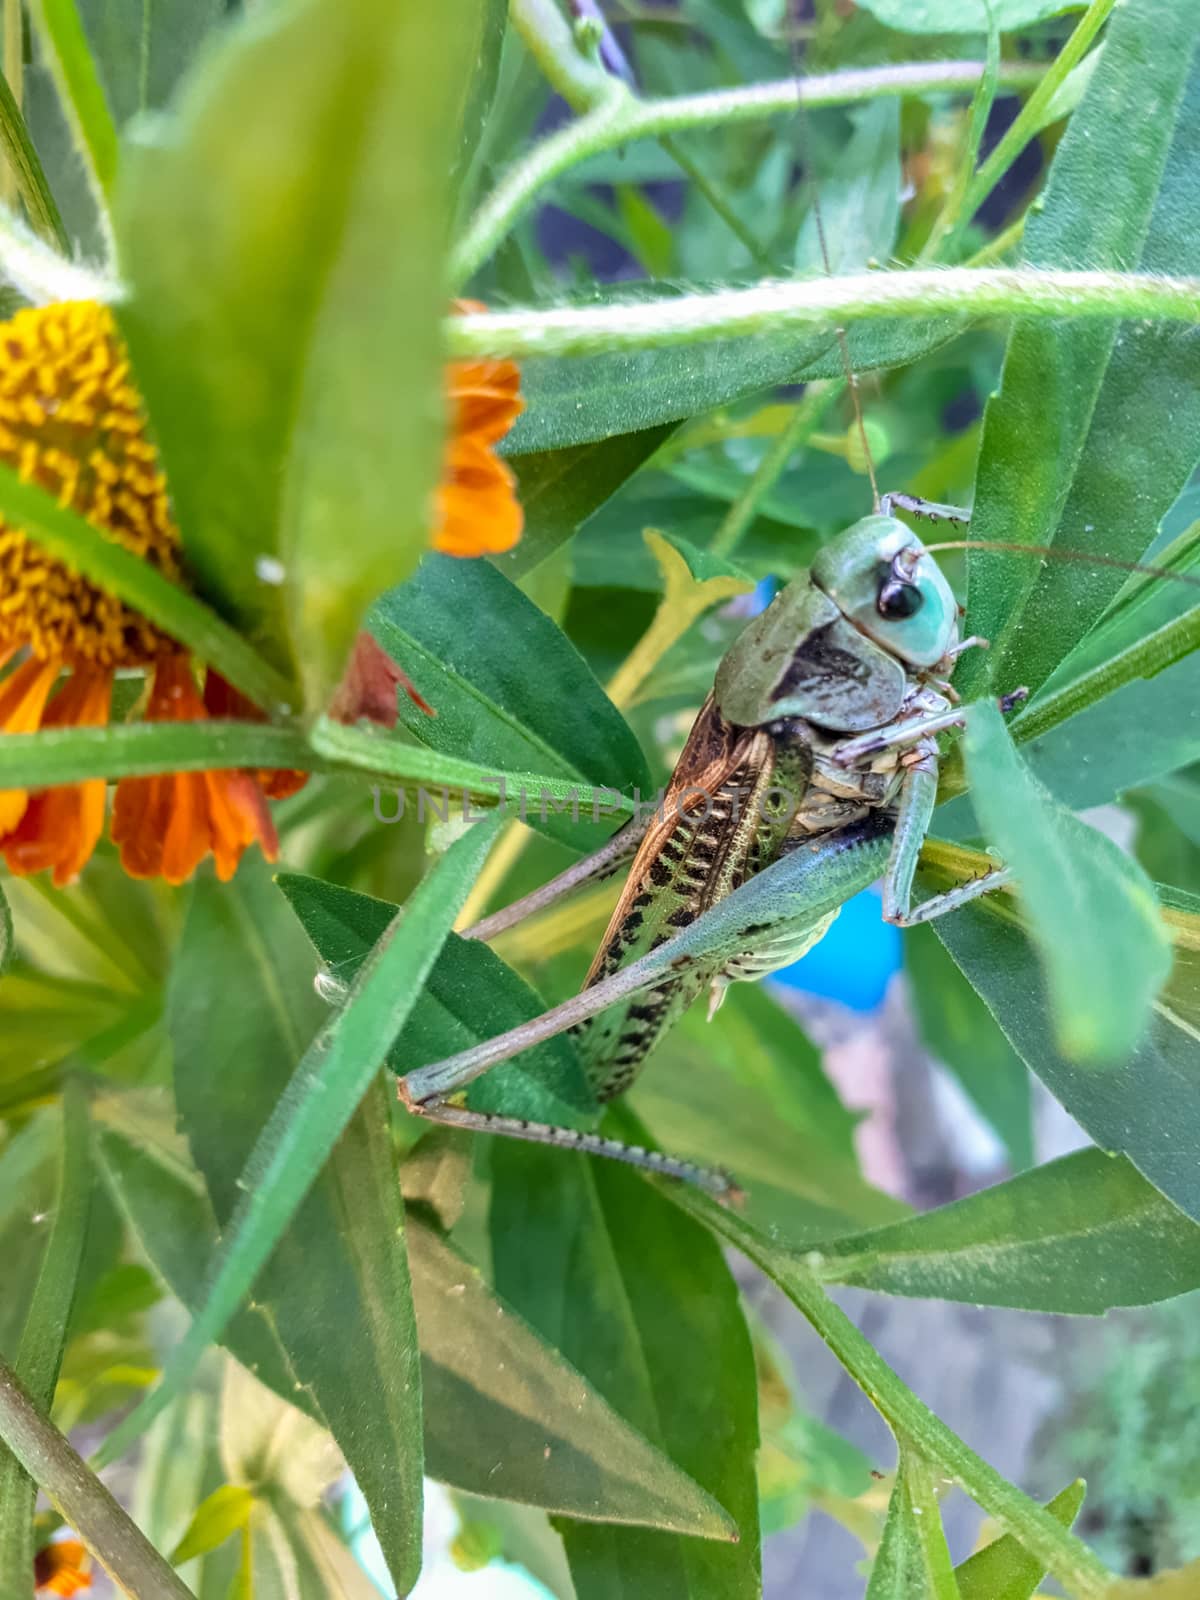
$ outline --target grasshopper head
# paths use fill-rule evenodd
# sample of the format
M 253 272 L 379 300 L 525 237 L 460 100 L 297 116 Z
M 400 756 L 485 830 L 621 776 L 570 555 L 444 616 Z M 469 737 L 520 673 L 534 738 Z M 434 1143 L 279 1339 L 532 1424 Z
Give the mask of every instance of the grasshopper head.
M 937 565 L 911 530 L 896 518 L 875 514 L 858 521 L 821 549 L 812 566 L 811 579 L 860 631 L 908 667 L 925 670 L 938 664 L 958 642 L 958 608 L 952 592 Z

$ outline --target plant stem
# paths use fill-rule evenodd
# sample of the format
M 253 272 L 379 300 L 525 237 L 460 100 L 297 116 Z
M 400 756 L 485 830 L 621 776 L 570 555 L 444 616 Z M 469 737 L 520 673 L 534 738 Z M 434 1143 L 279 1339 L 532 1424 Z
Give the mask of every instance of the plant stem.
M 588 109 L 614 94 L 625 94 L 623 86 L 609 74 L 599 60 L 584 54 L 578 47 L 572 30 L 554 0 L 509 0 L 509 19 L 552 87 L 577 111 Z
M 1101 317 L 1200 322 L 1200 279 L 1101 271 L 959 268 L 955 269 L 869 272 L 838 277 L 767 281 L 750 287 L 664 299 L 545 310 L 521 309 L 448 319 L 445 338 L 449 354 L 457 358 L 511 358 L 622 353 L 768 332 L 778 337 L 792 328 L 891 318 L 1012 316 L 1056 318 Z
M 670 1197 L 725 1237 L 779 1284 L 891 1427 L 901 1443 L 906 1442 L 958 1484 L 1030 1553 L 1036 1556 L 1076 1600 L 1102 1600 L 1113 1577 L 1082 1541 L 978 1456 L 908 1389 L 844 1312 L 826 1295 L 814 1273 L 802 1266 L 798 1258 L 761 1238 L 741 1217 L 679 1184 L 670 1188 Z
M 956 220 L 968 223 L 1024 147 L 1045 125 L 1046 112 L 1054 96 L 1069 73 L 1082 59 L 1112 10 L 1116 0 L 1093 0 L 1069 39 L 1036 86 L 1019 114 L 969 183 L 958 207 Z
M 727 557 L 733 553 L 752 522 L 762 501 L 775 485 L 794 453 L 812 439 L 832 403 L 845 388 L 844 380 L 814 386 L 795 407 L 791 418 L 767 449 L 739 498 L 730 506 L 709 547 L 711 553 Z
M 600 72 L 576 51 L 565 22 L 548 0 L 512 0 L 512 17 L 553 85 L 583 116 L 542 141 L 508 171 L 478 209 L 452 253 L 449 268 L 452 287 L 459 287 L 487 260 L 541 188 L 563 172 L 592 155 L 635 140 L 690 129 L 729 125 L 794 112 L 799 106 L 822 107 L 903 95 L 973 89 L 985 72 L 984 64 L 976 61 L 909 63 L 819 75 L 800 80 L 789 78 L 683 96 L 640 100 L 621 83 Z M 1002 70 L 1001 82 L 1018 88 L 1039 82 L 1044 69 L 1017 62 Z M 557 21 L 535 37 L 531 13 L 552 12 Z M 568 44 L 573 58 L 565 61 L 551 37 Z
M 0 1436 L 31 1478 L 40 1485 L 67 1523 L 78 1532 L 90 1551 L 131 1600 L 195 1600 L 188 1588 L 74 1450 L 69 1442 L 38 1409 L 11 1368 L 0 1358 Z

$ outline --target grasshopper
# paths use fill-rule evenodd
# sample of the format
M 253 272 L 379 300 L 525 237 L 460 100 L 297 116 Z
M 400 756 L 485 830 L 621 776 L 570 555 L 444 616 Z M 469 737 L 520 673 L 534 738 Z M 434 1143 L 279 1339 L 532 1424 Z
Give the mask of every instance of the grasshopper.
M 959 606 L 930 552 L 893 510 L 965 522 L 970 514 L 895 493 L 820 550 L 809 573 L 794 580 L 748 625 L 723 658 L 675 768 L 663 802 L 644 830 L 632 823 L 597 853 L 536 892 L 469 930 L 468 936 L 489 937 L 583 881 L 610 873 L 633 852 L 627 880 L 579 996 L 535 1022 L 401 1079 L 400 1096 L 411 1110 L 435 1121 L 603 1154 L 727 1192 L 728 1180 L 681 1160 L 597 1135 L 470 1110 L 456 1101 L 469 1082 L 493 1064 L 558 1031 L 573 1027 L 591 1088 L 601 1104 L 629 1089 L 657 1039 L 707 987 L 713 1014 L 730 982 L 756 980 L 793 962 L 821 939 L 845 898 L 877 877 L 884 852 L 883 915 L 903 927 L 944 914 L 1008 881 L 1005 867 L 913 906 L 913 879 L 936 799 L 939 733 L 965 720 L 948 679 L 958 655 L 982 639 L 959 637 Z M 999 701 L 1005 712 L 1026 696 L 1020 687 Z

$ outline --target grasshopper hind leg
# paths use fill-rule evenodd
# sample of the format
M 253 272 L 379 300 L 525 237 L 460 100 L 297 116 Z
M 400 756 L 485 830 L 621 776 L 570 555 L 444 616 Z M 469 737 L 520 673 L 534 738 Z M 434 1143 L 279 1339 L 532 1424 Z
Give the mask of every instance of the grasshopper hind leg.
M 598 1156 L 695 1185 L 723 1202 L 736 1202 L 742 1193 L 725 1173 L 655 1150 L 626 1143 L 601 1134 L 466 1108 L 437 1101 L 417 1102 L 407 1096 L 402 1078 L 399 1085 L 401 1100 L 410 1111 L 428 1120 L 477 1133 L 491 1134 Z

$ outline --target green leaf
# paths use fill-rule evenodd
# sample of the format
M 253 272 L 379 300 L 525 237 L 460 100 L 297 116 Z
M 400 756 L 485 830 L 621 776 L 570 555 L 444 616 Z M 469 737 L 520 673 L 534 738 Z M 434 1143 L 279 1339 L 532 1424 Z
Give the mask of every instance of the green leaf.
M 209 1553 L 247 1525 L 255 1502 L 255 1497 L 251 1490 L 241 1485 L 223 1484 L 207 1496 L 197 1508 L 183 1536 L 171 1554 L 172 1565 L 178 1566 L 196 1557 Z
M 1193 915 L 1178 932 L 1189 941 L 1179 946 L 1173 976 L 1154 1008 L 1148 1033 L 1128 1059 L 1118 1066 L 1101 1071 L 1072 1064 L 1056 1048 L 1042 992 L 1034 950 L 1008 914 L 968 907 L 934 926 L 964 974 L 982 997 L 1018 1053 L 1101 1148 L 1126 1154 L 1143 1176 L 1192 1219 L 1200 1223 L 1200 1175 L 1190 1153 L 1200 1139 L 1200 958 L 1200 924 Z
M 732 1279 L 715 1243 L 625 1168 L 500 1140 L 492 1151 L 491 1239 L 498 1287 L 562 1353 L 595 1382 L 613 1406 L 710 1494 L 708 1514 L 689 1531 L 708 1536 L 700 1539 L 571 1523 L 561 1525 L 578 1600 L 635 1593 L 659 1597 L 696 1596 L 696 1600 L 757 1599 L 760 1593 L 755 1457 L 758 1441 L 753 1355 Z
M 637 740 L 571 642 L 535 604 L 489 563 L 431 555 L 407 584 L 387 592 L 371 610 L 368 626 L 383 647 L 404 669 L 438 714 L 430 718 L 401 693 L 399 716 L 411 734 L 441 753 L 495 763 L 498 772 L 532 770 L 620 790 L 651 790 L 648 770 Z M 577 820 L 550 823 L 551 831 L 579 844 L 581 836 Z
M 1044 1574 L 1044 1564 L 1029 1555 L 1011 1535 L 1004 1535 L 994 1540 L 955 1568 L 960 1600 L 1032 1600 Z M 1086 1484 L 1077 1479 L 1046 1505 L 1046 1509 L 1068 1529 L 1072 1526 L 1084 1500 Z
M 852 1237 L 842 1237 L 822 1247 L 822 1277 L 886 1293 L 1069 1314 L 1101 1314 L 1116 1306 L 1148 1304 L 1200 1288 L 1200 1228 L 1154 1189 L 1126 1159 L 1092 1149 L 1074 1153 L 921 1216 Z
M 491 558 L 498 569 L 514 581 L 533 570 L 577 533 L 655 452 L 675 428 L 669 423 L 635 432 L 630 432 L 560 450 L 556 449 L 516 456 L 510 463 L 517 477 L 517 491 L 524 513 L 524 529 L 519 544 L 508 554 Z
M 365 963 L 340 1012 L 305 1052 L 283 1096 L 260 1135 L 244 1172 L 245 1187 L 213 1261 L 204 1305 L 167 1363 L 161 1383 L 110 1435 L 102 1452 L 109 1460 L 122 1453 L 187 1382 L 207 1345 L 216 1338 L 257 1277 L 365 1093 L 400 1030 L 491 845 L 499 818 L 477 824 L 455 842 L 417 889 Z
M 924 1043 L 954 1075 L 963 1089 L 1005 1144 L 1012 1166 L 1018 1170 L 1034 1164 L 1031 1087 L 1027 1068 L 1005 1038 L 985 1005 L 946 953 L 931 926 L 918 926 L 908 931 L 904 940 L 905 964 L 911 986 L 910 991 Z
M 997 706 L 981 701 L 968 711 L 965 749 L 974 805 L 988 839 L 1013 870 L 1045 972 L 1059 1047 L 1067 1058 L 1083 1064 L 1122 1062 L 1144 1036 L 1152 1004 L 1172 968 L 1169 940 L 1150 881 L 1134 861 L 1109 840 L 1059 806 L 1033 778 L 1016 753 Z
M 32 227 L 45 240 L 65 255 L 70 253 L 70 245 L 61 216 L 24 118 L 6 77 L 0 76 L 0 148 L 15 178 L 19 194 Z
M 482 8 L 472 0 L 457 0 L 449 18 L 379 0 L 306 0 L 256 13 L 228 29 L 189 81 L 175 117 L 130 148 L 118 212 L 122 264 L 133 294 L 119 312 L 160 444 L 191 563 L 203 591 L 286 668 L 297 664 L 311 705 L 331 689 L 369 601 L 411 570 L 428 540 L 426 507 L 437 469 L 443 253 L 456 122 Z
M 111 196 L 117 175 L 118 157 L 117 134 L 75 1 L 71 0 L 32 0 L 30 8 L 44 56 L 52 73 L 64 115 L 70 127 L 78 157 L 84 162 L 93 189 L 101 206 Z
M 819 198 L 820 220 L 811 210 L 804 220 L 796 245 L 795 262 L 799 272 L 844 274 L 866 268 L 872 261 L 888 261 L 894 253 L 900 220 L 901 167 L 900 162 L 900 102 L 894 99 L 868 102 L 847 115 L 852 131 L 834 150 L 824 142 L 817 147 L 811 181 Z
M 257 1282 L 256 1301 L 265 1305 L 296 1379 L 309 1390 L 363 1490 L 394 1581 L 400 1588 L 415 1578 L 420 1560 L 412 1529 L 420 1524 L 421 1417 L 414 1317 L 409 1289 L 397 1168 L 389 1140 L 387 1098 L 381 1086 L 374 1086 L 332 1151 L 326 1171 L 303 1202 Z M 175 961 L 168 1007 L 179 1119 L 208 1188 L 219 1224 L 229 1224 L 257 1136 L 286 1092 L 293 1070 L 327 1013 L 312 987 L 313 963 L 306 941 L 265 869 L 259 867 L 226 886 L 207 879 L 196 885 Z M 237 1079 L 211 1071 L 213 1059 L 237 1060 Z M 228 1002 L 214 1011 L 212 995 L 223 995 Z M 372 1407 L 362 1407 L 362 1394 L 373 1395 Z
M 397 1075 L 446 1056 L 542 1014 L 543 1000 L 486 945 L 450 934 L 386 1061 Z M 561 1035 L 522 1053 L 519 1059 L 501 1064 L 467 1090 L 467 1105 L 478 1110 L 503 1110 L 508 1114 L 565 1126 L 592 1126 L 596 1106 L 571 1043 Z M 329 975 L 348 985 L 395 915 L 394 905 L 310 877 L 284 873 L 278 881 Z
M 288 699 L 287 683 L 221 617 L 142 559 L 104 535 L 83 517 L 64 507 L 36 484 L 24 482 L 10 467 L 0 464 L 0 507 L 7 522 L 19 528 L 45 552 L 124 601 L 202 658 L 218 666 L 225 677 L 264 709 L 273 710 Z
M 92 1183 L 86 1091 L 80 1082 L 69 1081 L 64 1089 L 57 1198 L 50 1235 L 14 1359 L 14 1369 L 36 1405 L 48 1413 L 53 1399 L 78 1282 L 88 1221 Z M 33 1517 L 37 1488 L 14 1456 L 0 1445 L 0 1593 L 20 1595 L 28 1591 L 34 1558 Z
M 777 385 L 843 376 L 841 351 L 830 334 L 817 334 L 796 340 L 760 335 L 631 354 L 598 355 L 568 360 L 535 357 L 521 365 L 526 409 L 506 441 L 507 456 L 558 450 L 691 417 Z M 951 319 L 919 324 L 911 321 L 858 326 L 847 331 L 852 368 L 859 373 L 908 364 L 951 338 L 960 325 Z M 656 282 L 653 292 L 662 294 L 670 287 Z
M 618 1417 L 590 1384 L 493 1292 L 477 1271 L 417 1214 L 406 1219 L 406 1233 L 420 1337 L 426 1464 L 430 1475 L 464 1490 L 510 1499 L 576 1517 L 689 1529 L 712 1511 L 708 1499 L 679 1469 Z M 125 1096 L 103 1107 L 100 1140 L 108 1182 L 150 1260 L 170 1290 L 191 1310 L 200 1303 L 205 1261 L 217 1245 L 217 1225 L 202 1182 L 169 1126 L 144 1121 Z M 237 1313 L 222 1338 L 227 1348 L 275 1392 L 322 1421 L 308 1387 L 299 1388 L 271 1320 L 261 1308 Z M 340 1331 L 331 1348 L 341 1349 Z
M 124 125 L 136 114 L 167 105 L 176 85 L 210 33 L 224 21 L 227 9 L 224 0 L 156 0 L 148 7 L 143 0 L 88 0 L 82 19 L 90 41 L 93 57 L 117 123 Z
M 911 33 L 957 33 L 972 25 L 980 33 L 987 30 L 988 21 L 982 0 L 973 0 L 974 17 L 970 15 L 972 0 L 964 7 L 964 0 L 861 0 L 861 5 L 887 26 Z M 1008 31 L 1024 28 L 1070 9 L 1083 9 L 1084 0 L 988 0 L 992 18 L 997 29 Z
M 958 1600 L 958 1592 L 927 1463 L 902 1447 L 898 1473 L 891 1497 L 882 1540 L 874 1562 L 865 1600 Z
M 713 1538 L 728 1538 L 729 1520 L 703 1489 L 623 1418 L 563 1354 L 526 1322 L 508 1299 L 502 1299 L 449 1243 L 416 1216 L 410 1222 L 409 1239 L 422 1345 L 429 1466 L 432 1474 L 474 1493 L 536 1505 L 579 1520 L 652 1527 Z
M 1013 326 L 999 394 L 987 405 L 971 536 L 1091 550 L 1133 561 L 1142 556 L 1195 464 L 1200 408 L 1190 336 L 1166 325 L 1029 321 Z M 1200 270 L 1200 223 L 1191 195 L 1200 126 L 1200 12 L 1162 0 L 1132 0 L 1115 10 L 1089 87 L 1057 151 L 1042 201 L 1024 231 L 1025 264 L 1036 268 L 1135 268 L 1151 272 Z M 1035 689 L 1098 617 L 1123 582 L 1121 572 L 1084 563 L 1050 563 L 972 550 L 968 559 L 970 606 L 966 628 L 993 641 L 990 652 L 965 658 L 955 686 L 971 697 L 988 684 L 1003 692 L 1021 683 Z M 1128 106 L 1155 103 L 1154 117 L 1129 120 Z

